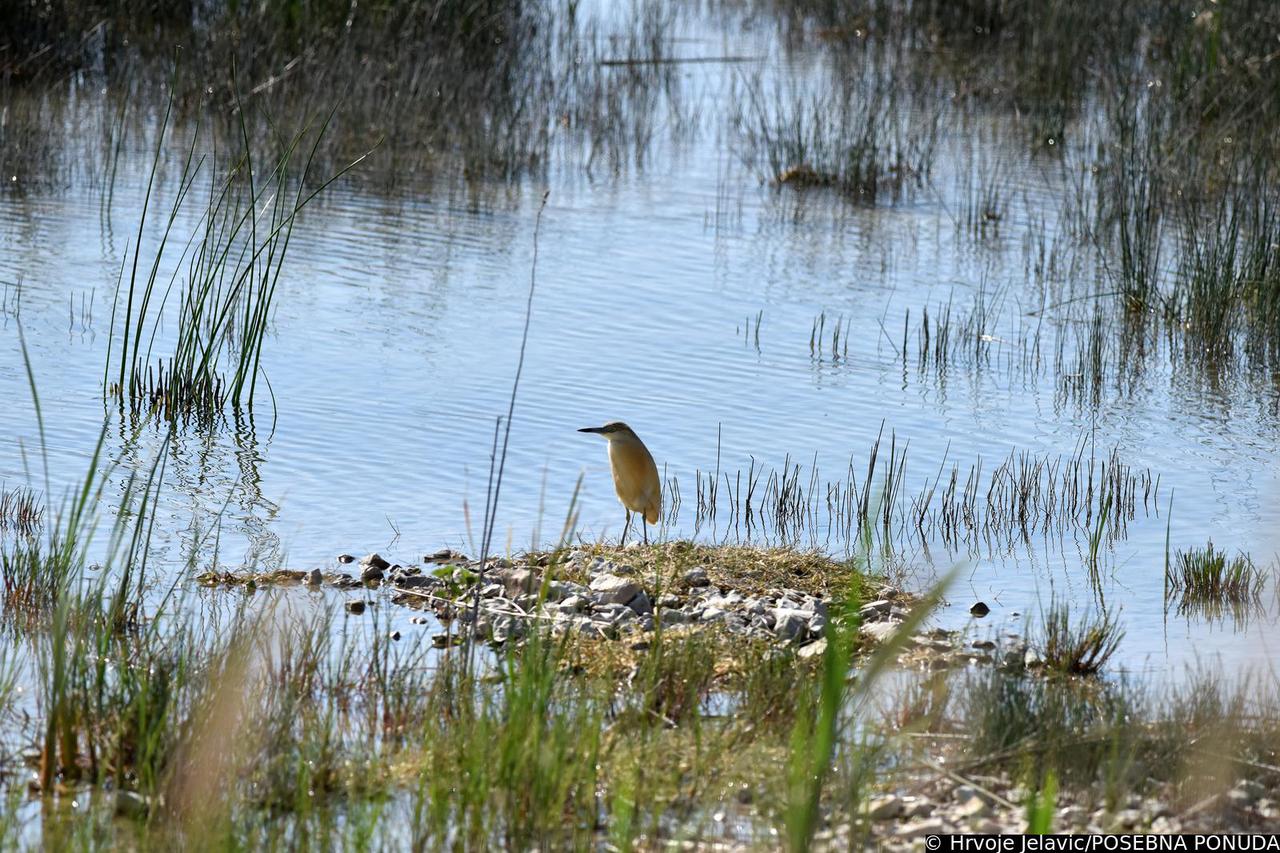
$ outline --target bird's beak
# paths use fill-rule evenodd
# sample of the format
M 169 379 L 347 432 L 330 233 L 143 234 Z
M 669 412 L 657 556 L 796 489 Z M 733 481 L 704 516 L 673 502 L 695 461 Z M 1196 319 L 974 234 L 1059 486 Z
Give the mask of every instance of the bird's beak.
M 603 434 L 604 432 L 603 427 L 588 427 L 584 428 L 580 428 L 578 432 L 597 434 Z

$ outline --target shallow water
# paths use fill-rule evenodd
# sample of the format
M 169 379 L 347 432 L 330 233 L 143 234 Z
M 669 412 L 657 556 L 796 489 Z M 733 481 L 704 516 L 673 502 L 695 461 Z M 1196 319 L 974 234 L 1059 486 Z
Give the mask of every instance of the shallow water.
M 341 184 L 305 212 L 294 235 L 263 360 L 273 399 L 261 399 L 252 419 L 181 429 L 172 439 L 159 538 L 171 572 L 183 571 L 192 518 L 222 518 L 218 558 L 225 565 L 328 567 L 337 553 L 373 551 L 408 561 L 443 546 L 476 552 L 495 420 L 506 411 L 524 319 L 539 197 L 551 191 L 542 220 L 532 323 L 498 510 L 498 546 L 514 550 L 555 542 L 581 476 L 577 537 L 618 537 L 624 516 L 613 496 L 603 443 L 575 429 L 617 419 L 631 423 L 680 490 L 682 505 L 655 536 L 744 539 L 749 532 L 722 512 L 713 523 L 696 523 L 697 472 L 782 468 L 786 460 L 820 468 L 816 482 L 843 481 L 850 463 L 861 476 L 877 436 L 908 446 L 904 492 L 913 496 L 951 464 L 989 471 L 1013 451 L 1047 457 L 1110 454 L 1160 479 L 1154 497 L 1101 552 L 1098 590 L 1088 577 L 1089 529 L 1035 537 L 1020 546 L 943 547 L 937 540 L 897 542 L 897 559 L 917 586 L 959 565 L 941 622 L 963 625 L 974 599 L 994 608 L 979 631 L 1022 630 L 1052 598 L 1116 608 L 1126 629 L 1120 665 L 1172 678 L 1196 660 L 1240 668 L 1271 661 L 1280 647 L 1274 583 L 1265 591 L 1261 613 L 1244 624 L 1178 616 L 1165 605 L 1165 549 L 1213 543 L 1269 564 L 1280 528 L 1275 387 L 1242 379 L 1215 386 L 1189 377 L 1155 353 L 1133 388 L 1084 404 L 1064 393 L 1055 371 L 1019 372 L 1032 310 L 1054 301 L 1028 272 L 1024 244 L 1066 190 L 1056 166 L 1031 159 L 993 126 L 947 126 L 927 185 L 897 200 L 858 206 L 819 189 L 803 193 L 762 182 L 725 129 L 727 103 L 743 70 L 736 65 L 682 65 L 683 109 L 701 114 L 696 134 L 661 126 L 642 167 L 586 176 L 568 165 L 500 190 L 498 202 L 475 204 L 435 187 L 386 197 Z M 106 414 L 101 387 L 116 275 L 142 206 L 149 156 L 141 145 L 125 155 L 106 216 L 98 190 L 83 184 L 0 195 L 0 280 L 9 284 L 0 327 L 0 480 L 43 487 L 36 424 L 17 334 L 19 310 L 43 409 L 53 502 L 83 473 Z M 969 307 L 981 294 L 1000 305 L 992 353 L 986 363 L 924 371 L 898 354 L 905 317 L 915 326 L 923 308 Z M 977 238 L 957 224 L 976 145 L 982 158 L 1009 164 L 1001 179 L 1009 203 L 996 232 Z M 676 53 L 762 56 L 766 76 L 787 65 L 771 33 L 694 20 Z M 150 464 L 163 436 L 149 426 L 132 442 L 114 417 L 108 429 L 108 455 L 123 457 L 117 480 Z M 810 350 L 818 314 L 845 324 L 838 358 Z M 845 554 L 856 546 L 820 520 L 799 541 Z

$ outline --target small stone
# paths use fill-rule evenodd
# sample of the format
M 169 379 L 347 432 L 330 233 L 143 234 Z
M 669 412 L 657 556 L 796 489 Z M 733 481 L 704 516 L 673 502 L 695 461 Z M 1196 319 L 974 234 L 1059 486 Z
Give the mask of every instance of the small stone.
M 684 580 L 686 584 L 692 587 L 704 587 L 710 584 L 708 573 L 704 568 L 696 567 L 685 572 L 684 576 Z
M 559 602 L 558 608 L 561 613 L 572 614 L 579 613 L 586 609 L 589 603 L 588 599 L 580 595 L 572 595 Z
M 827 638 L 821 638 L 804 646 L 797 651 L 796 656 L 801 659 L 810 659 L 822 656 L 826 651 L 828 644 Z
M 664 609 L 673 609 L 678 608 L 682 605 L 682 601 L 680 597 L 674 594 L 666 593 L 657 598 L 656 605 Z
M 935 808 L 935 804 L 929 800 L 923 797 L 908 797 L 904 799 L 901 817 L 909 819 L 931 816 Z
M 117 815 L 135 819 L 145 819 L 150 811 L 151 804 L 149 799 L 133 791 L 122 790 L 117 792 L 115 800 L 115 811 Z
M 971 607 L 969 612 L 974 616 L 979 618 L 984 617 L 990 613 L 990 609 L 988 605 L 982 601 L 978 601 Z
M 859 615 L 864 619 L 876 620 L 882 616 L 888 614 L 892 608 L 891 602 L 883 599 L 867 603 L 859 609 Z
M 350 600 L 345 603 L 345 608 L 347 612 L 353 615 L 359 615 L 364 613 L 366 608 L 366 602 L 362 600 L 357 599 L 355 600 Z
M 337 555 L 337 562 L 344 564 L 348 564 L 354 562 L 356 558 L 349 554 L 344 554 Z
M 643 589 L 636 581 L 613 574 L 602 574 L 593 578 L 590 583 L 590 588 L 596 601 L 603 604 L 625 604 L 635 597 Z
M 983 650 L 990 650 L 996 648 L 996 644 L 994 641 L 987 639 L 983 639 L 979 640 L 976 640 L 971 644 L 973 648 Z
M 930 817 L 919 821 L 898 827 L 893 836 L 899 839 L 915 839 L 929 835 L 948 834 L 949 826 L 939 817 Z
M 316 568 L 307 574 L 306 579 L 309 586 L 319 586 L 323 580 L 323 576 L 320 569 Z
M 575 582 L 562 580 L 551 580 L 546 585 L 546 598 L 550 601 L 560 601 L 573 596 L 582 596 L 588 593 L 588 588 Z
M 653 607 L 648 595 L 642 590 L 628 602 L 628 607 L 639 615 L 646 615 L 653 613 Z
M 411 617 L 410 621 L 414 624 L 426 624 L 430 621 L 429 617 L 418 615 Z
M 1267 792 L 1266 787 L 1254 780 L 1243 780 L 1236 785 L 1228 795 L 1234 802 L 1238 802 L 1244 805 L 1253 805 L 1263 798 Z
M 390 632 L 389 637 L 392 641 L 397 641 L 401 639 L 401 634 L 398 630 L 394 630 Z
M 534 588 L 535 580 L 533 572 L 528 569 L 518 568 L 508 568 L 500 571 L 497 576 L 501 581 L 508 597 L 514 598 L 522 594 L 531 592 Z
M 990 812 L 990 805 L 980 797 L 974 797 L 963 802 L 954 812 L 955 816 L 962 819 L 969 819 L 986 817 Z
M 446 647 L 452 643 L 457 643 L 461 639 L 456 636 L 448 633 L 441 633 L 433 636 L 432 641 L 433 646 L 437 648 L 442 648 Z
M 866 816 L 872 820 L 888 820 L 898 817 L 903 812 L 903 804 L 900 798 L 892 794 L 872 799 L 866 806 Z
M 723 621 L 727 615 L 726 612 L 716 607 L 707 607 L 701 611 L 700 619 L 704 622 L 710 622 Z
M 889 622 L 876 622 L 874 623 L 863 623 L 859 628 L 859 633 L 872 639 L 877 642 L 883 642 L 895 633 L 898 627 L 897 623 Z
M 802 640 L 808 635 L 810 614 L 802 610 L 779 607 L 773 611 L 775 621 L 774 634 L 780 638 L 787 640 Z
M 363 558 L 360 562 L 362 567 L 375 567 L 381 570 L 385 570 L 390 567 L 390 563 L 376 553 L 372 553 Z
M 372 564 L 362 566 L 360 578 L 362 582 L 368 583 L 381 581 L 384 576 L 384 571 L 382 567 Z
M 970 803 L 976 800 L 983 802 L 984 804 L 991 805 L 991 796 L 985 792 L 971 785 L 961 785 L 953 790 L 953 796 L 956 801 L 962 804 Z

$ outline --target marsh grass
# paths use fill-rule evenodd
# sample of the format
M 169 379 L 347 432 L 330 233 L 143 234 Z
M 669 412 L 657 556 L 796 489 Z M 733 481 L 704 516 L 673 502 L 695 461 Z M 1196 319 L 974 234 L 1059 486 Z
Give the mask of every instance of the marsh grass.
M 896 200 L 910 190 L 923 185 L 931 169 L 941 117 L 916 119 L 906 104 L 900 103 L 905 94 L 895 86 L 872 53 L 846 56 L 839 67 L 832 69 L 825 85 L 814 87 L 810 81 L 796 80 L 776 84 L 771 92 L 759 76 L 747 80 L 737 98 L 731 121 L 742 137 L 746 163 L 776 185 L 797 188 L 829 187 L 860 203 L 874 204 L 885 199 Z
M 45 511 L 41 500 L 31 488 L 24 486 L 9 488 L 0 485 L 0 531 L 9 532 L 19 535 L 29 536 L 37 532 L 43 523 Z
M 1155 513 L 1161 485 L 1157 476 L 1124 460 L 1117 447 L 1103 454 L 1084 435 L 1073 453 L 1053 457 L 1014 450 L 993 466 L 980 459 L 967 466 L 944 459 L 914 485 L 908 482 L 908 444 L 893 433 L 876 437 L 862 465 L 851 458 L 841 479 L 827 479 L 814 459 L 809 466 L 787 458 L 778 470 L 753 459 L 748 470 L 696 472 L 694 530 L 708 529 L 715 540 L 780 545 L 842 546 L 850 552 L 871 544 L 885 552 L 937 541 L 956 552 L 971 552 L 998 543 L 1010 549 L 1039 536 L 1092 538 L 1094 547 L 1125 537 L 1131 519 Z M 678 507 L 673 503 L 667 518 L 674 523 Z
M 1258 601 L 1268 574 L 1256 565 L 1248 554 L 1241 553 L 1231 556 L 1217 549 L 1211 541 L 1204 547 L 1178 551 L 1171 565 L 1166 568 L 1166 590 L 1179 596 L 1183 605 L 1205 606 L 1210 604 L 1229 605 L 1249 604 Z
M 221 145 L 239 145 L 243 107 L 274 120 L 252 120 L 248 135 L 257 160 L 265 163 L 277 146 L 278 127 L 304 127 L 314 114 L 318 91 L 337 106 L 331 130 L 313 152 L 317 171 L 331 174 L 385 139 L 369 168 L 356 179 L 380 192 L 419 190 L 441 180 L 479 196 L 506 181 L 542 174 L 562 157 L 593 174 L 641 166 L 660 129 L 678 134 L 691 130 L 670 58 L 677 8 L 663 3 L 640 3 L 627 15 L 600 14 L 572 2 L 549 3 L 439 0 L 424 4 L 370 6 L 312 0 L 297 6 L 234 4 L 208 9 L 184 2 L 165 6 L 127 1 L 106 11 L 91 3 L 67 3 L 43 9 L 20 3 L 0 24 L 0 42 L 22 70 L 0 65 L 0 81 L 14 106 L 12 123 L 0 123 L 1 164 L 33 179 L 95 159 L 103 176 L 112 172 L 113 151 L 146 131 L 133 125 L 134 113 L 160 121 L 149 106 L 174 97 L 176 119 L 184 130 L 204 121 Z M 80 158 L 41 142 L 40 125 L 61 107 L 47 98 L 67 79 L 79 101 L 103 105 Z M 174 44 L 180 44 L 187 73 L 174 79 L 171 70 Z
M 181 162 L 167 211 L 160 211 L 158 178 L 170 116 L 167 112 L 158 134 L 144 202 L 131 252 L 122 266 L 114 298 L 104 374 L 104 391 L 137 417 L 155 412 L 167 419 L 193 415 L 208 417 L 220 413 L 226 405 L 251 410 L 258 390 L 262 355 L 284 262 L 298 213 L 343 172 L 311 185 L 308 174 L 327 121 L 280 140 L 276 160 L 264 170 L 255 163 L 245 123 L 240 148 L 224 165 L 197 155 L 199 134 L 193 134 Z M 208 172 L 208 195 L 185 242 L 179 233 L 203 172 Z M 167 319 L 177 325 L 170 356 L 157 358 L 152 353 Z M 160 219 L 162 232 L 155 247 L 143 246 L 149 219 Z M 177 308 L 166 310 L 175 295 Z
M 1052 602 L 1042 615 L 1039 651 L 1043 665 L 1049 672 L 1066 675 L 1095 675 L 1100 672 L 1117 649 L 1124 633 L 1118 621 L 1104 610 L 1072 620 L 1069 605 Z

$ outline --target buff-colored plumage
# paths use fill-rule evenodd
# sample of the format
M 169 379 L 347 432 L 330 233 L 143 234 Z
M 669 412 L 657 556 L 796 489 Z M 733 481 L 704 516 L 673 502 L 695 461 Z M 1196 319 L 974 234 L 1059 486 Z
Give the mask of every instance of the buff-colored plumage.
M 657 524 L 661 514 L 661 482 L 654 459 L 645 445 L 625 423 L 614 422 L 598 428 L 585 428 L 579 431 L 602 435 L 609 443 L 609 457 L 616 493 L 627 512 L 627 524 L 622 537 L 624 543 L 629 526 L 631 512 L 639 512 L 647 524 Z M 647 542 L 647 528 L 644 533 Z

